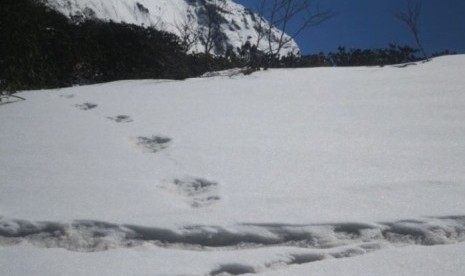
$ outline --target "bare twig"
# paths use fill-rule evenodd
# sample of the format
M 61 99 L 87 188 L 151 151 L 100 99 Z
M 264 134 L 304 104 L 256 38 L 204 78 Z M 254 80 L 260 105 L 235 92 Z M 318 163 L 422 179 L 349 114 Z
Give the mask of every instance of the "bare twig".
M 278 56 L 284 47 L 308 28 L 316 26 L 329 19 L 333 16 L 333 12 L 329 10 L 320 10 L 319 7 L 315 7 L 314 1 L 310 0 L 260 0 L 258 3 L 257 10 L 261 18 L 258 23 L 256 28 L 259 33 L 259 38 L 257 42 L 257 48 L 261 39 L 264 37 L 268 37 L 268 53 L 274 56 Z M 292 31 L 289 30 L 289 26 L 291 22 L 299 18 L 301 18 L 296 28 Z M 264 28 L 264 24 L 263 17 L 268 17 L 268 28 Z M 276 27 L 280 30 L 277 36 L 274 30 Z
M 420 2 L 415 2 L 411 0 L 407 0 L 407 11 L 399 11 L 394 13 L 395 17 L 401 21 L 406 24 L 413 36 L 416 44 L 419 49 L 426 60 L 430 60 L 429 59 L 424 49 L 420 39 L 418 25 L 418 20 L 421 14 L 422 6 Z
M 192 15 L 188 14 L 187 16 L 183 18 L 180 22 L 176 22 L 174 27 L 177 29 L 182 44 L 186 47 L 188 51 L 192 49 L 197 43 L 199 39 L 199 34 L 197 30 L 196 30 L 194 17 Z

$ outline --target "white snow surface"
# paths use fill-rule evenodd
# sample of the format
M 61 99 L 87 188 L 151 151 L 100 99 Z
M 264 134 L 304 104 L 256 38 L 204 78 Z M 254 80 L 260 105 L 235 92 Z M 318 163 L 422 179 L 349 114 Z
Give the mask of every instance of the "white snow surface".
M 139 25 L 140 26 L 151 27 L 178 35 L 182 35 L 182 28 L 186 23 L 197 33 L 205 35 L 208 31 L 208 21 L 205 21 L 205 4 L 210 4 L 218 7 L 218 12 L 223 21 L 220 32 L 226 36 L 226 40 L 218 43 L 214 48 L 214 54 L 224 54 L 226 49 L 230 46 L 234 50 L 243 45 L 248 41 L 253 45 L 257 44 L 259 34 L 256 29 L 260 23 L 259 16 L 243 6 L 230 0 L 41 0 L 50 7 L 70 18 L 77 20 L 94 19 Z M 292 40 L 283 47 L 280 54 L 285 56 L 289 53 L 299 54 L 299 46 Z M 272 28 L 271 44 L 274 50 L 278 47 L 277 43 L 282 32 L 276 28 Z M 189 51 L 193 52 L 204 52 L 205 47 L 199 39 Z M 258 45 L 260 50 L 268 50 L 269 44 L 268 37 L 264 36 Z M 268 22 L 263 18 L 263 29 L 268 29 Z M 290 38 L 285 34 L 285 41 Z
M 465 55 L 438 58 L 402 68 L 396 66 L 267 70 L 247 76 L 223 76 L 176 81 L 158 80 L 126 81 L 62 89 L 20 92 L 26 101 L 12 99 L 0 106 L 0 275 L 236 275 L 246 273 L 279 275 L 462 275 L 465 268 L 465 175 Z
M 439 275 L 456 276 L 462 276 L 465 269 L 464 259 L 465 249 L 465 243 L 452 245 L 429 247 L 421 247 L 417 246 L 397 248 L 390 248 L 372 253 L 351 258 L 337 259 L 329 259 L 305 264 L 286 266 L 285 262 L 293 258 L 287 255 L 286 248 L 269 249 L 264 252 L 255 250 L 236 252 L 225 251 L 220 254 L 216 252 L 189 252 L 178 250 L 163 250 L 149 245 L 132 250 L 119 249 L 110 251 L 87 254 L 65 251 L 61 249 L 44 249 L 22 246 L 6 248 L 0 251 L 0 269 L 4 275 L 14 276 L 31 275 L 45 275 L 49 276 L 74 275 L 84 276 L 93 275 L 110 275 L 114 276 L 143 275 L 210 275 L 204 272 L 212 268 L 216 269 L 224 263 L 236 264 L 243 263 L 245 268 L 254 266 L 258 268 L 257 275 L 272 276 L 316 275 L 327 276 L 342 275 L 367 276 L 371 275 L 388 276 L 435 276 Z M 267 268 L 263 264 L 271 264 L 272 268 Z M 250 273 L 246 275 L 256 275 Z

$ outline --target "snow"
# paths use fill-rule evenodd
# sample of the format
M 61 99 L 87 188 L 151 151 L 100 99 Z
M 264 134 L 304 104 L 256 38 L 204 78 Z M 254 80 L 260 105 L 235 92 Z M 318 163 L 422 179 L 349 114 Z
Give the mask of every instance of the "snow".
M 465 270 L 463 258 L 465 251 L 465 243 L 453 245 L 430 247 L 421 247 L 415 246 L 403 248 L 391 248 L 351 258 L 322 260 L 313 262 L 309 264 L 285 266 L 284 261 L 292 259 L 286 256 L 286 248 L 269 249 L 265 252 L 259 252 L 255 250 L 238 253 L 224 251 L 221 255 L 214 252 L 186 252 L 178 250 L 163 250 L 149 246 L 140 247 L 134 250 L 117 250 L 87 254 L 65 251 L 61 249 L 42 249 L 23 246 L 11 247 L 0 251 L 0 268 L 4 275 L 46 275 L 50 276 L 63 275 L 186 275 L 206 275 L 205 272 L 219 268 L 223 264 L 229 264 L 241 268 L 246 271 L 250 266 L 238 266 L 237 262 L 260 266 L 263 262 L 274 261 L 274 268 L 264 268 L 256 272 L 263 276 L 286 275 L 352 275 L 409 276 L 413 275 L 432 276 L 440 275 L 461 276 Z
M 208 29 L 204 21 L 203 2 L 186 0 L 41 0 L 48 6 L 70 18 L 93 19 L 99 19 L 105 21 L 121 22 L 143 26 L 148 26 L 182 36 L 181 28 L 187 23 L 198 34 L 206 34 Z M 227 38 L 225 48 L 221 49 L 215 46 L 216 51 L 222 55 L 229 45 L 230 48 L 235 49 L 242 47 L 248 41 L 253 45 L 257 44 L 259 35 L 255 28 L 260 23 L 255 19 L 260 17 L 244 7 L 230 0 L 210 0 L 205 2 L 219 6 L 219 12 L 224 21 L 221 25 L 221 33 L 225 34 Z M 292 40 L 283 47 L 280 54 L 284 56 L 290 53 L 299 54 L 299 46 Z M 198 40 L 190 52 L 203 52 L 206 47 Z M 268 50 L 268 37 L 263 37 L 258 49 Z M 274 27 L 272 37 L 279 38 L 282 32 Z M 277 38 L 271 42 L 273 50 L 277 49 Z M 268 29 L 268 24 L 265 19 L 263 29 Z M 284 39 L 289 39 L 286 34 Z
M 255 273 L 266 275 L 390 275 L 459 275 L 464 271 L 465 235 L 465 107 L 464 80 L 465 56 L 449 56 L 402 68 L 394 66 L 376 67 L 294 69 L 267 70 L 246 76 L 236 74 L 177 81 L 158 80 L 126 81 L 63 89 L 20 92 L 26 101 L 13 99 L 0 105 L 0 273 L 8 275 L 208 275 Z

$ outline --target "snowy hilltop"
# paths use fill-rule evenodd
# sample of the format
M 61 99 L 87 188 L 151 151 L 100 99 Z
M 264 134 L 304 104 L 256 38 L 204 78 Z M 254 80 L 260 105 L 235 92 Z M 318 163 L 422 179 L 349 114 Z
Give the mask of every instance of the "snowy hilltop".
M 159 30 L 166 31 L 177 35 L 190 46 L 190 52 L 203 52 L 207 51 L 213 54 L 223 54 L 229 49 L 236 49 L 249 42 L 253 45 L 259 44 L 259 49 L 268 50 L 270 39 L 272 47 L 277 48 L 277 42 L 282 32 L 276 28 L 272 28 L 272 35 L 262 37 L 257 30 L 260 24 L 264 24 L 261 29 L 269 29 L 266 21 L 250 10 L 230 0 L 103 0 L 40 0 L 48 6 L 77 22 L 89 19 L 95 19 L 153 27 Z M 280 51 L 282 55 L 299 52 L 298 46 L 293 40 Z

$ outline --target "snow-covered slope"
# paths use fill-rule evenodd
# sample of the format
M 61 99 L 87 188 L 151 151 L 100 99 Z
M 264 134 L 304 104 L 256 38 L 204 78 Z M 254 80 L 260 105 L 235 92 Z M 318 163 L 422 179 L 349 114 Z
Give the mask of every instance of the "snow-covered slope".
M 220 22 L 220 33 L 215 35 L 215 43 L 212 53 L 223 54 L 227 48 L 236 49 L 248 41 L 253 45 L 257 43 L 258 33 L 256 28 L 260 21 L 258 15 L 231 0 L 41 0 L 52 8 L 77 21 L 93 18 L 109 21 L 122 22 L 144 26 L 150 26 L 182 36 L 186 33 L 184 27 L 189 27 L 189 31 L 196 35 L 195 42 L 190 51 L 197 52 L 204 52 L 206 43 L 202 41 L 202 36 L 207 36 L 210 20 L 205 9 L 206 5 L 214 5 Z M 298 45 L 292 40 L 281 52 L 283 56 L 290 52 L 299 53 Z M 273 28 L 272 44 L 276 47 L 276 42 L 281 32 Z M 266 50 L 268 46 L 268 39 L 264 36 L 259 45 L 260 49 Z
M 465 264 L 465 107 L 465 56 L 450 56 L 402 68 L 393 66 L 375 67 L 271 70 L 246 76 L 204 78 L 181 81 L 125 81 L 81 87 L 19 93 L 28 100 L 13 99 L 0 105 L 0 275 L 211 275 L 253 273 L 278 275 L 462 275 Z

